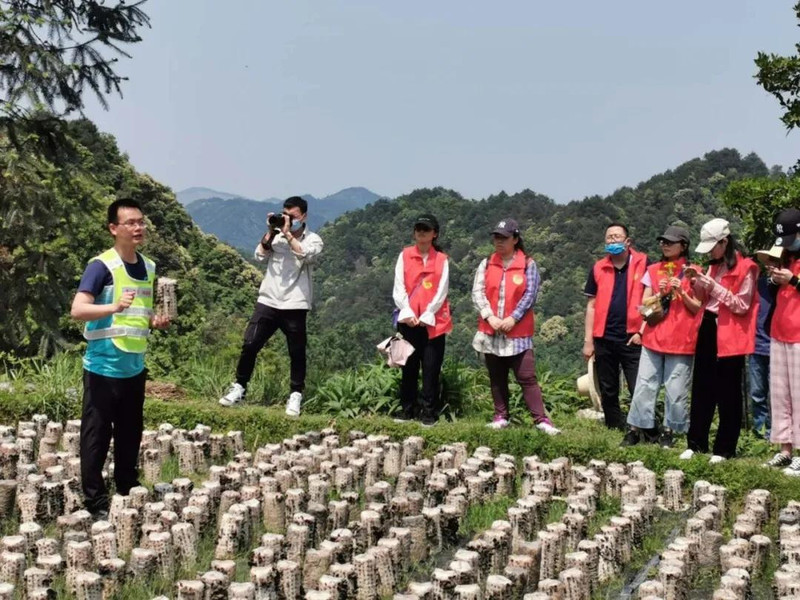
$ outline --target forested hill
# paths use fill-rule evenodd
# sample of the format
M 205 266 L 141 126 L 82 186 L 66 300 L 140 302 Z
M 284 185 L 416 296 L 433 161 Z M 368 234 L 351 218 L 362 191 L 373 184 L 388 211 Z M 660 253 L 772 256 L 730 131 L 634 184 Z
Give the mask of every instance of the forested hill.
M 196 357 L 210 342 L 228 336 L 228 329 L 240 329 L 239 320 L 233 326 L 230 318 L 250 312 L 260 276 L 257 270 L 246 263 L 234 249 L 199 231 L 169 188 L 136 171 L 110 135 L 100 133 L 92 122 L 80 120 L 64 123 L 65 145 L 57 164 L 43 156 L 31 156 L 22 161 L 7 140 L 0 139 L 0 301 L 0 358 L 49 353 L 81 340 L 79 324 L 69 318 L 69 305 L 87 261 L 114 243 L 106 227 L 106 207 L 116 197 L 133 198 L 141 202 L 148 222 L 147 242 L 142 251 L 156 261 L 159 274 L 178 279 L 179 317 L 168 335 L 156 331 L 147 362 L 156 375 Z
M 711 152 L 632 187 L 623 187 L 607 197 L 595 196 L 561 206 L 548 198 L 528 190 L 510 196 L 503 192 L 480 201 L 467 200 L 455 192 L 441 188 L 418 190 L 392 201 L 380 200 L 362 210 L 350 212 L 321 230 L 326 249 L 315 272 L 316 304 L 313 330 L 316 344 L 325 349 L 330 366 L 350 365 L 375 355 L 374 343 L 390 331 L 391 295 L 394 265 L 400 249 L 411 242 L 413 219 L 419 212 L 433 212 L 442 224 L 441 241 L 450 257 L 451 288 L 450 297 L 454 315 L 454 331 L 448 339 L 448 356 L 469 361 L 476 360 L 469 344 L 477 324 L 469 295 L 475 268 L 492 250 L 489 231 L 504 216 L 518 219 L 527 249 L 537 261 L 544 281 L 536 310 L 538 359 L 559 370 L 577 370 L 581 367 L 580 350 L 582 343 L 585 300 L 582 292 L 590 265 L 602 255 L 604 225 L 614 220 L 628 223 L 637 247 L 657 259 L 656 237 L 670 224 L 683 224 L 691 233 L 695 246 L 702 223 L 715 216 L 727 216 L 719 197 L 729 182 L 740 178 L 766 176 L 769 170 L 755 154 L 743 157 L 734 149 Z

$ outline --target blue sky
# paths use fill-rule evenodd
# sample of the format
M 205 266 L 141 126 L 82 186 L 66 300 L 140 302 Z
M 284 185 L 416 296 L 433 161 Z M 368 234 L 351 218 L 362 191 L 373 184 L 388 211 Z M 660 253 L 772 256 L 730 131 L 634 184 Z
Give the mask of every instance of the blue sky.
M 319 197 L 357 184 L 391 197 L 422 187 L 444 185 L 472 198 L 529 188 L 564 202 L 634 184 L 708 151 L 726 146 L 757 153 L 769 164 L 792 165 L 800 157 L 799 132 L 786 136 L 777 102 L 755 84 L 753 59 L 759 50 L 789 54 L 800 37 L 790 0 L 676 0 L 659 3 L 634 0 L 551 2 L 534 1 L 306 0 L 151 0 L 143 6 L 152 19 L 152 29 L 143 31 L 143 42 L 131 47 L 132 60 L 121 60 L 119 71 L 128 76 L 123 98 L 111 98 L 109 112 L 90 101 L 86 114 L 114 136 L 136 167 L 177 190 L 192 186 L 205 186 L 256 198 L 310 193 Z

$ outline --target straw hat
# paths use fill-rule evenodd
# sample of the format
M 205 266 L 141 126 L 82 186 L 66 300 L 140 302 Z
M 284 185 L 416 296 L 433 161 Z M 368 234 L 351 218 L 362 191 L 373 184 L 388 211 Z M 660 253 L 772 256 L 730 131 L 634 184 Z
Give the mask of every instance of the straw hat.
M 593 405 L 596 410 L 602 410 L 601 397 L 598 379 L 596 375 L 594 355 L 588 360 L 588 373 L 578 378 L 577 383 L 578 395 L 585 397 L 590 397 Z
M 766 265 L 773 265 L 780 262 L 784 249 L 783 247 L 774 245 L 768 250 L 758 250 L 755 254 L 759 261 Z

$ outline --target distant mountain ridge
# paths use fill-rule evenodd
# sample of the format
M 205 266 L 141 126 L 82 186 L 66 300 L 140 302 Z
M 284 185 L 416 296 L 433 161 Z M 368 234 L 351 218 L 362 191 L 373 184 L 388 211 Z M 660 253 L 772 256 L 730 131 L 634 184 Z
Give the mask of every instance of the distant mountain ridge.
M 176 193 L 176 198 L 179 203 L 184 206 L 198 200 L 210 198 L 219 198 L 224 200 L 242 197 L 238 194 L 233 194 L 226 192 L 219 191 L 204 187 L 192 187 L 183 190 Z
M 193 221 L 206 233 L 215 235 L 221 240 L 237 248 L 250 250 L 264 232 L 266 217 L 268 213 L 282 210 L 283 199 L 267 198 L 263 200 L 255 200 L 207 188 L 195 187 L 180 191 L 176 195 L 180 203 L 184 204 Z M 309 202 L 309 211 L 308 224 L 311 230 L 317 231 L 326 223 L 349 211 L 363 208 L 379 199 L 379 195 L 363 187 L 350 187 L 319 199 L 309 194 L 300 195 Z M 203 193 L 211 194 L 204 197 Z

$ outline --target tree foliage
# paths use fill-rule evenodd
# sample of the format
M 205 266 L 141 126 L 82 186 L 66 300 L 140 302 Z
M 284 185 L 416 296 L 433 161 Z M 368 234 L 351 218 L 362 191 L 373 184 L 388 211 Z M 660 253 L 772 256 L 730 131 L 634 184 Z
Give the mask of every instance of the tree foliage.
M 800 206 L 800 178 L 796 175 L 792 177 L 781 176 L 777 177 L 750 179 L 733 182 L 723 194 L 725 205 L 742 221 L 742 239 L 751 249 L 767 249 L 773 244 L 775 237 L 772 227 L 776 216 L 782 209 Z
M 755 60 L 758 70 L 756 77 L 758 84 L 777 99 L 783 109 L 781 120 L 790 131 L 800 126 L 800 43 L 795 44 L 796 55 L 783 56 L 772 53 L 759 52 Z M 796 17 L 800 22 L 800 1 L 793 6 Z
M 105 2 L 92 0 L 9 0 L 0 2 L 0 88 L 3 92 L 1 108 L 4 125 L 11 128 L 12 134 L 20 123 L 34 121 L 44 124 L 83 109 L 85 91 L 91 91 L 102 105 L 106 107 L 106 96 L 114 92 L 121 94 L 121 83 L 126 79 L 116 71 L 119 56 L 129 57 L 124 47 L 140 41 L 139 30 L 149 25 L 149 19 L 140 7 L 145 0 L 131 4 L 121 2 L 109 7 Z
M 788 176 L 777 166 L 772 168 L 769 175 L 732 182 L 724 194 L 724 201 L 729 210 L 742 221 L 742 238 L 749 247 L 755 249 L 771 247 L 774 238 L 772 227 L 777 213 L 784 208 L 800 207 L 800 160 Z M 798 54 L 791 56 L 783 56 L 759 52 L 755 60 L 758 70 L 756 77 L 758 85 L 776 97 L 784 111 L 780 119 L 790 131 L 800 126 L 800 42 L 794 46 Z M 800 20 L 800 1 L 794 5 L 795 16 Z
M 143 251 L 158 263 L 158 273 L 179 279 L 179 317 L 169 335 L 156 333 L 149 366 L 158 370 L 175 369 L 180 361 L 203 351 L 211 337 L 216 341 L 226 338 L 225 328 L 241 330 L 241 324 L 230 319 L 248 313 L 259 278 L 258 272 L 241 258 L 235 250 L 200 231 L 168 188 L 135 170 L 118 148 L 112 136 L 100 133 L 90 121 L 81 120 L 64 123 L 71 159 L 56 163 L 41 155 L 30 154 L 21 160 L 19 151 L 11 144 L 0 144 L 0 290 L 0 331 L 0 350 L 22 355 L 48 354 L 58 347 L 66 347 L 80 341 L 79 326 L 68 318 L 68 306 L 86 262 L 113 243 L 105 224 L 105 208 L 117 197 L 131 197 L 141 202 L 149 222 L 148 241 Z

